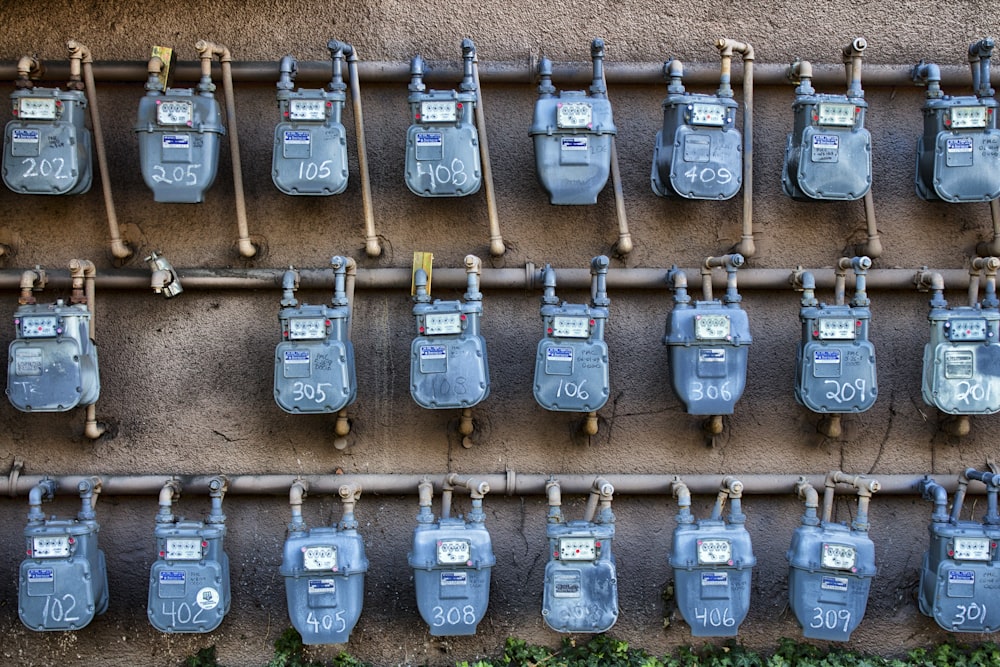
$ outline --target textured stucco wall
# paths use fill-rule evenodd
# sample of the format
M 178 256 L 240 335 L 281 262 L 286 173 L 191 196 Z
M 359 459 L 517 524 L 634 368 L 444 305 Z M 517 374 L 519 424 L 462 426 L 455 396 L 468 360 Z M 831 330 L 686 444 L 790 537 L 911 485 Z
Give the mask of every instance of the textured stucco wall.
M 848 472 L 952 476 L 993 456 L 997 417 L 975 418 L 970 436 L 957 441 L 940 433 L 940 416 L 921 401 L 919 364 L 926 335 L 926 296 L 910 290 L 872 293 L 880 395 L 872 411 L 846 420 L 843 439 L 825 440 L 814 430 L 818 418 L 795 404 L 792 394 L 799 297 L 790 290 L 744 292 L 754 338 L 746 393 L 713 449 L 670 391 L 666 352 L 660 342 L 671 302 L 667 290 L 613 291 L 609 328 L 612 392 L 598 435 L 585 441 L 573 435 L 575 416 L 544 412 L 530 395 L 540 292 L 485 291 L 483 327 L 489 346 L 493 393 L 476 411 L 476 445 L 464 450 L 454 429 L 455 411 L 421 411 L 408 396 L 410 301 L 405 290 L 358 290 L 353 316 L 359 387 L 349 448 L 334 449 L 331 417 L 286 415 L 274 403 L 270 391 L 280 289 L 267 290 L 189 291 L 171 302 L 137 291 L 100 290 L 97 305 L 102 384 L 98 415 L 111 429 L 96 443 L 82 438 L 82 413 L 27 415 L 0 401 L 0 465 L 22 457 L 33 474 L 126 474 L 463 472 L 728 474 Z M 841 47 L 858 34 L 869 39 L 866 63 L 909 65 L 921 59 L 961 66 L 967 45 L 994 27 L 978 4 L 893 3 L 678 2 L 559 3 L 557 13 L 534 4 L 460 2 L 384 3 L 236 2 L 150 4 L 57 1 L 39 7 L 6 3 L 0 7 L 0 61 L 11 62 L 24 53 L 62 62 L 69 37 L 87 43 L 97 61 L 145 62 L 152 44 L 173 46 L 182 61 L 193 61 L 198 38 L 225 44 L 237 61 L 275 61 L 288 52 L 303 61 L 326 61 L 329 37 L 350 41 L 363 59 L 405 62 L 418 51 L 430 62 L 457 62 L 461 37 L 474 37 L 482 62 L 586 61 L 591 37 L 606 39 L 609 62 L 717 63 L 713 40 L 723 35 L 753 43 L 759 63 L 838 62 Z M 536 182 L 529 136 L 535 85 L 485 85 L 484 98 L 501 227 L 509 253 L 489 259 L 485 195 L 432 201 L 412 196 L 402 182 L 407 113 L 405 84 L 362 84 L 376 224 L 386 249 L 377 261 L 364 257 L 361 198 L 351 112 L 345 111 L 351 157 L 351 185 L 336 198 L 292 198 L 277 192 L 269 176 L 275 109 L 273 84 L 237 84 L 236 100 L 251 232 L 264 246 L 258 259 L 238 260 L 230 159 L 224 143 L 218 179 L 201 206 L 155 204 L 138 171 L 138 150 L 132 127 L 142 82 L 98 83 L 117 211 L 135 255 L 122 269 L 140 269 L 149 250 L 163 251 L 177 268 L 326 268 L 331 254 L 353 255 L 361 268 L 408 267 L 413 250 L 433 251 L 436 267 L 458 268 L 467 253 L 479 254 L 487 268 L 540 265 L 582 269 L 617 238 L 611 187 L 590 207 L 552 208 Z M 176 664 L 181 657 L 214 642 L 224 665 L 262 665 L 287 621 L 279 564 L 288 510 L 283 497 L 228 497 L 233 607 L 223 626 L 210 636 L 168 637 L 151 629 L 144 614 L 155 499 L 107 496 L 98 505 L 111 588 L 110 610 L 82 632 L 41 634 L 26 630 L 16 618 L 17 572 L 26 502 L 23 496 L 0 504 L 0 657 L 7 664 Z M 495 652 L 508 634 L 555 645 L 539 614 L 545 554 L 543 498 L 486 498 L 497 557 L 490 609 L 475 638 L 431 639 L 417 612 L 406 558 L 417 499 L 365 495 L 356 509 L 371 561 L 364 611 L 347 650 L 376 664 L 442 664 Z M 987 205 L 926 204 L 913 193 L 913 153 L 920 126 L 920 89 L 868 87 L 877 213 L 886 251 L 875 267 L 962 269 L 990 228 Z M 611 85 L 623 185 L 636 250 L 610 269 L 694 267 L 706 256 L 724 253 L 739 237 L 740 197 L 723 203 L 662 200 L 649 191 L 649 164 L 664 85 Z M 793 87 L 762 87 L 756 89 L 754 165 L 757 268 L 827 267 L 865 235 L 861 203 L 793 203 L 781 193 L 780 176 Z M 884 653 L 946 637 L 917 611 L 914 595 L 931 507 L 914 496 L 874 498 L 871 516 L 880 564 L 866 618 L 851 646 Z M 666 562 L 676 505 L 668 496 L 622 496 L 616 500 L 621 617 L 613 633 L 654 652 L 693 641 L 680 618 L 664 629 L 661 591 L 671 575 Z M 0 268 L 63 270 L 74 256 L 93 260 L 103 276 L 120 270 L 108 253 L 99 177 L 87 195 L 47 199 L 0 191 L 0 241 L 14 248 Z M 790 495 L 746 498 L 744 508 L 758 549 L 752 606 L 740 640 L 759 648 L 800 632 L 785 602 L 786 548 L 802 509 Z M 17 295 L 10 290 L 0 302 L 0 343 L 9 344 Z M 313 496 L 306 501 L 306 518 L 339 517 L 339 502 Z M 180 504 L 190 517 L 207 510 L 207 498 L 186 494 Z M 61 496 L 48 512 L 74 514 L 77 501 Z M 301 290 L 299 300 L 319 304 L 330 297 L 324 290 Z M 583 498 L 566 497 L 570 517 L 583 513 Z M 587 294 L 561 289 L 560 298 L 583 303 Z M 697 497 L 696 513 L 706 516 L 712 498 Z M 435 297 L 458 298 L 460 290 L 436 290 Z M 849 502 L 840 500 L 838 518 L 849 517 Z

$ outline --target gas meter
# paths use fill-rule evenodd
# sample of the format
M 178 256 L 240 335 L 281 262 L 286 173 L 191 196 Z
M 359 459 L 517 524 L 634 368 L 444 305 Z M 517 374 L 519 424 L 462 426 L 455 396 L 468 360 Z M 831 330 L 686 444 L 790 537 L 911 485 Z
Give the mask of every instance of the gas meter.
M 91 134 L 85 125 L 86 98 L 83 90 L 35 87 L 29 76 L 29 69 L 18 64 L 19 76 L 16 90 L 10 94 L 13 118 L 5 127 L 2 166 L 3 180 L 9 189 L 19 194 L 43 194 L 47 195 L 80 194 L 89 191 L 92 181 Z M 37 68 L 37 61 L 29 58 L 30 62 Z M 69 86 L 73 88 L 80 82 L 70 82 Z
M 492 548 L 490 535 L 484 524 L 483 497 L 489 490 L 488 483 L 470 479 L 462 479 L 450 473 L 443 484 L 441 518 L 436 522 L 431 509 L 433 486 L 427 479 L 419 484 L 419 511 L 408 561 L 414 572 L 414 582 L 419 611 L 433 636 L 473 635 L 488 606 L 491 570 L 496 561 Z M 466 519 L 450 516 L 452 493 L 456 485 L 469 489 L 471 496 L 471 508 Z
M 290 618 L 305 645 L 346 643 L 362 611 L 364 592 L 364 580 L 368 565 L 363 541 L 357 530 L 358 524 L 354 517 L 354 507 L 361 494 L 361 488 L 354 484 L 341 486 L 339 492 L 343 505 L 342 519 L 339 525 L 308 528 L 302 518 L 301 506 L 308 487 L 305 481 L 295 481 L 290 490 L 292 520 L 289 525 L 280 572 L 285 578 L 286 599 Z
M 343 45 L 335 39 L 328 44 L 333 63 L 333 77 L 327 89 L 300 89 L 293 92 L 294 80 L 297 73 L 297 60 L 291 56 L 281 58 L 277 98 L 282 121 L 275 127 L 272 165 L 272 179 L 278 190 L 289 195 L 333 195 L 342 193 L 348 185 L 348 168 L 345 130 L 341 118 L 346 97 L 342 71 L 344 56 Z
M 489 396 L 490 386 L 485 340 L 480 333 L 480 320 L 482 313 L 482 295 L 479 288 L 480 259 L 469 254 L 465 259 L 467 278 L 467 289 L 463 300 L 447 301 L 436 299 L 432 302 L 427 289 L 428 279 L 425 269 L 417 269 L 414 280 L 416 292 L 413 310 L 418 334 L 411 343 L 410 390 L 415 403 L 429 409 L 454 408 L 470 408 Z
M 158 630 L 168 633 L 207 633 L 218 627 L 230 608 L 230 582 L 229 559 L 222 544 L 226 533 L 225 516 L 222 512 L 222 500 L 227 488 L 225 477 L 217 476 L 208 481 L 212 507 L 205 521 L 185 520 L 172 514 L 172 505 L 180 496 L 180 483 L 175 480 L 167 481 L 160 493 L 155 532 L 158 557 L 151 566 L 147 612 L 151 624 Z
M 807 61 L 797 61 L 790 69 L 790 74 L 799 78 L 799 84 L 793 105 L 794 125 L 792 133 L 788 135 L 782 178 L 784 193 L 796 200 L 858 200 L 870 190 L 872 178 L 870 132 L 863 126 L 868 106 L 860 82 L 860 68 L 852 69 L 849 87 L 844 95 L 816 93 L 811 84 L 812 68 Z M 857 38 L 851 45 L 860 53 L 866 46 L 864 38 Z
M 996 603 L 996 591 L 1000 586 L 1000 555 L 996 546 L 1000 540 L 1000 515 L 997 511 L 997 496 L 1000 489 L 1000 475 L 968 468 L 960 477 L 951 515 L 946 512 L 947 491 L 927 476 L 918 485 L 924 499 L 934 501 L 934 510 L 929 528 L 930 544 L 924 556 L 920 575 L 919 608 L 924 615 L 931 616 L 946 631 L 974 633 L 994 632 L 1000 629 L 1000 607 Z M 967 487 L 970 480 L 982 481 L 986 486 L 988 502 L 986 514 L 982 523 L 972 520 L 959 520 Z
M 549 559 L 545 571 L 542 614 L 547 626 L 559 632 L 601 633 L 609 630 L 616 622 L 618 615 L 618 596 L 616 566 L 611 546 L 615 535 L 615 518 L 611 508 L 613 486 L 602 478 L 597 478 L 593 484 L 584 519 L 564 522 L 561 507 L 560 487 L 558 481 L 550 480 L 546 486 L 549 508 L 547 531 L 549 546 Z
M 786 555 L 789 561 L 789 601 L 805 637 L 833 641 L 848 641 L 852 632 L 858 627 L 865 613 L 871 582 L 876 572 L 874 545 L 868 534 L 868 506 L 872 493 L 881 488 L 877 481 L 833 471 L 826 476 L 822 521 L 817 515 L 818 495 L 813 487 L 802 477 L 796 487 L 797 494 L 805 500 L 805 510 L 800 527 L 794 532 L 790 548 Z M 850 527 L 832 522 L 833 494 L 837 483 L 851 484 L 857 491 L 858 502 L 856 515 Z
M 14 313 L 15 337 L 9 347 L 7 395 L 12 405 L 19 410 L 27 412 L 61 412 L 95 403 L 101 393 L 96 346 L 90 336 L 91 314 L 86 303 L 74 303 L 67 305 L 61 298 L 52 304 L 37 304 L 29 294 Z
M 933 289 L 928 318 L 931 324 L 930 342 L 924 347 L 922 383 L 922 400 L 944 412 L 955 415 L 992 414 L 1000 410 L 1000 318 L 1000 305 L 996 292 L 996 268 L 1000 263 L 996 258 L 976 258 L 972 267 L 983 266 L 987 271 L 986 289 L 983 301 L 975 304 L 976 290 L 970 288 L 970 306 L 949 307 L 943 296 L 943 281 Z M 977 288 L 979 279 L 973 276 L 972 283 Z
M 101 487 L 100 479 L 93 477 L 82 480 L 78 485 L 82 508 L 75 519 L 46 518 L 40 503 L 54 499 L 57 484 L 51 479 L 44 479 L 30 491 L 28 521 L 24 531 L 26 543 L 26 558 L 19 564 L 18 615 L 24 626 L 36 631 L 63 631 L 78 630 L 88 625 L 96 616 L 104 613 L 108 606 L 108 589 L 105 554 L 98 546 L 99 527 L 94 510 Z
M 707 258 L 702 269 L 702 284 L 704 300 L 691 304 L 684 272 L 674 267 L 668 272 L 667 280 L 674 292 L 674 307 L 668 318 L 664 343 L 668 347 L 672 386 L 688 413 L 694 415 L 718 415 L 731 414 L 745 387 L 748 347 L 752 341 L 746 312 L 739 307 L 741 299 L 736 286 L 736 270 L 745 263 L 742 254 L 733 254 Z M 726 295 L 722 301 L 712 299 L 711 271 L 712 267 L 724 267 L 728 275 Z
M 696 521 L 692 513 L 690 491 L 678 478 L 673 482 L 673 493 L 678 498 L 679 510 L 669 562 L 674 571 L 677 606 L 684 620 L 690 625 L 692 636 L 709 636 L 728 637 L 735 636 L 749 609 L 751 572 L 756 561 L 741 509 L 742 482 L 726 476 L 723 481 L 710 519 Z M 727 498 L 731 501 L 728 522 L 722 519 L 723 506 Z
M 467 38 L 462 41 L 463 77 L 459 90 L 426 90 L 423 80 L 424 60 L 418 55 L 411 60 L 411 79 L 408 98 L 412 121 L 407 134 L 405 165 L 405 177 L 407 186 L 414 194 L 425 197 L 458 197 L 474 194 L 480 189 L 482 176 L 478 133 L 474 116 L 477 99 L 477 89 L 473 72 L 473 61 L 476 55 L 473 41 Z
M 552 83 L 552 62 L 545 58 L 540 61 L 539 70 L 541 79 L 530 134 L 533 138 L 536 162 L 536 172 L 539 182 L 548 194 L 552 205 L 580 205 L 595 204 L 599 193 L 605 186 L 610 175 L 611 145 L 612 138 L 617 132 L 614 123 L 603 72 L 604 42 L 599 38 L 592 41 L 593 81 L 588 94 L 584 91 L 563 91 L 558 93 Z
M 606 256 L 600 255 L 591 261 L 592 287 L 592 305 L 561 303 L 555 294 L 556 280 L 555 271 L 547 264 L 543 272 L 545 292 L 542 298 L 541 315 L 544 326 L 544 337 L 538 344 L 535 368 L 534 393 L 537 403 L 547 410 L 560 411 L 589 412 L 599 410 L 606 402 L 610 394 L 608 348 L 603 338 L 610 302 L 607 296 L 606 279 L 609 261 Z
M 861 413 L 872 407 L 877 395 L 875 348 L 869 340 L 870 304 L 866 291 L 866 276 L 871 264 L 871 258 L 864 256 L 839 259 L 836 277 L 836 303 L 832 305 L 818 302 L 815 297 L 815 280 L 810 272 L 800 273 L 803 292 L 800 313 L 802 325 L 802 337 L 797 350 L 795 396 L 798 403 L 817 413 Z M 856 278 L 856 290 L 850 304 L 843 303 L 847 268 L 853 268 Z
M 335 255 L 331 260 L 334 269 L 335 285 L 332 306 L 299 304 L 293 295 L 298 283 L 298 273 L 293 270 L 286 271 L 283 277 L 282 309 L 279 314 L 283 340 L 275 348 L 274 395 L 277 403 L 284 411 L 295 414 L 310 413 L 334 413 L 351 404 L 355 400 L 357 389 L 353 344 L 350 339 L 351 306 L 345 292 L 345 276 L 348 259 Z
M 734 125 L 738 104 L 733 98 L 727 70 L 720 79 L 720 86 L 715 95 L 686 92 L 683 82 L 683 67 L 679 60 L 671 60 L 664 64 L 664 73 L 669 78 L 668 93 L 662 104 L 663 112 L 663 126 L 656 136 L 651 177 L 652 189 L 657 195 L 665 197 L 678 196 L 690 199 L 705 199 L 724 200 L 733 197 L 741 188 L 743 159 L 741 135 Z
M 917 145 L 915 186 L 917 194 L 925 200 L 943 200 L 950 203 L 987 202 L 1000 196 L 1000 132 L 997 128 L 997 103 L 990 82 L 990 60 L 994 46 L 993 38 L 985 38 L 970 45 L 968 53 L 975 96 L 947 96 L 942 93 L 940 69 L 936 64 L 920 62 L 913 70 L 913 81 L 927 87 L 923 108 L 924 128 Z
M 220 107 L 213 94 L 215 87 L 211 80 L 211 53 L 207 61 L 202 57 L 202 75 L 196 89 L 182 89 L 166 88 L 159 75 L 162 64 L 157 56 L 149 61 L 149 76 L 146 86 L 147 93 L 140 101 L 137 121 L 134 127 L 139 143 L 140 168 L 146 185 L 154 192 L 154 201 L 173 203 L 199 203 L 203 201 L 205 191 L 213 184 L 217 173 L 220 137 L 226 133 Z

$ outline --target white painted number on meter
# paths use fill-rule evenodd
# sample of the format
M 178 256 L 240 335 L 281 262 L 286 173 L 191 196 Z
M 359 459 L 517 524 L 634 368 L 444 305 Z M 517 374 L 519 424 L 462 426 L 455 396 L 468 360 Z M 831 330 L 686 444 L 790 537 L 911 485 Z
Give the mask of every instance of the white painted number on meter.
M 200 560 L 202 557 L 202 540 L 199 538 L 168 538 L 165 543 L 164 558 L 168 560 Z
M 326 111 L 325 101 L 321 100 L 310 100 L 294 99 L 289 101 L 289 120 L 296 121 L 321 121 L 325 119 Z
M 730 335 L 730 317 L 723 315 L 697 315 L 695 321 L 695 335 L 697 339 L 704 340 L 713 340 L 728 339 Z
M 951 126 L 953 129 L 966 128 L 984 128 L 987 124 L 987 108 L 983 106 L 963 106 L 953 108 L 950 113 L 951 119 Z
M 698 564 L 728 564 L 731 560 L 731 544 L 729 540 L 723 539 L 706 539 L 698 541 L 697 546 Z
M 51 558 L 68 557 L 70 554 L 70 548 L 69 537 L 65 535 L 58 536 L 32 537 L 32 550 L 34 558 Z
M 58 318 L 55 316 L 28 316 L 21 319 L 21 333 L 23 337 L 28 338 L 54 337 L 60 332 L 58 328 Z
M 559 557 L 563 560 L 593 560 L 597 558 L 596 538 L 574 538 L 568 537 L 559 539 Z
M 856 108 L 854 104 L 844 103 L 819 103 L 815 121 L 820 125 L 833 126 L 843 126 L 848 127 L 854 125 L 855 119 Z
M 576 338 L 587 338 L 589 335 L 589 327 L 590 321 L 588 317 L 577 317 L 555 316 L 552 320 L 552 335 L 557 337 Z
M 818 338 L 822 340 L 854 340 L 856 337 L 856 327 L 854 318 L 819 318 L 817 326 Z
M 425 122 L 455 122 L 457 119 L 457 104 L 453 101 L 423 101 L 420 106 L 421 120 Z
M 984 319 L 956 319 L 948 322 L 948 338 L 953 341 L 981 341 L 986 339 L 987 335 L 987 321 Z
M 855 548 L 847 545 L 831 544 L 823 543 L 821 561 L 823 567 L 842 570 L 853 570 L 856 562 L 856 552 Z
M 461 317 L 460 313 L 430 313 L 425 316 L 425 333 L 430 335 L 455 334 L 461 332 Z
M 592 122 L 592 107 L 589 103 L 581 102 L 576 102 L 572 103 L 561 103 L 558 105 L 557 118 L 557 126 L 560 128 L 572 129 L 579 128 L 586 128 L 590 126 Z
M 192 106 L 191 102 L 183 101 L 161 101 L 157 110 L 157 119 L 160 124 L 167 125 L 189 125 L 192 121 Z
M 471 551 L 470 542 L 466 540 L 441 540 L 437 546 L 437 558 L 439 564 L 465 564 L 469 562 L 471 558 Z
M 725 107 L 720 105 L 701 103 L 696 103 L 689 106 L 690 119 L 689 123 L 695 125 L 716 126 L 720 126 L 724 125 L 725 119 Z
M 289 340 L 321 339 L 325 337 L 326 329 L 326 322 L 325 318 L 293 318 L 289 320 Z
M 982 537 L 976 538 L 968 538 L 956 537 L 954 541 L 954 558 L 959 560 L 980 561 L 990 561 L 991 541 L 989 538 Z
M 328 570 L 335 571 L 337 568 L 337 548 L 334 546 L 314 546 L 312 547 L 303 547 L 303 565 L 306 570 L 314 571 L 319 570 Z
M 18 118 L 24 120 L 36 119 L 45 120 L 54 120 L 56 117 L 56 100 L 52 98 L 23 98 L 18 101 Z

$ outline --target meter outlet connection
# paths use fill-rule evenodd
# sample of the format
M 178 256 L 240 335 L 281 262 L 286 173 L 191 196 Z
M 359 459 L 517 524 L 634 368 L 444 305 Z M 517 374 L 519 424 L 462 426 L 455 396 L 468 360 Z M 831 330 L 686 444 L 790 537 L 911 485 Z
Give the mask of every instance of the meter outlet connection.
M 343 506 L 342 518 L 339 525 L 308 528 L 302 517 L 302 501 L 309 486 L 305 481 L 295 481 L 290 490 L 291 522 L 288 527 L 280 572 L 285 579 L 286 600 L 292 624 L 302 637 L 304 645 L 346 643 L 362 611 L 364 596 L 364 583 L 368 565 L 363 541 L 357 530 L 354 509 L 362 490 L 355 484 L 340 486 L 339 493 Z
M 548 194 L 552 205 L 585 205 L 596 204 L 598 195 L 607 183 L 611 168 L 611 141 L 617 131 L 613 121 L 612 112 L 603 73 L 604 41 L 598 38 L 592 41 L 593 81 L 588 91 L 557 91 L 552 83 L 552 62 L 543 57 L 539 64 L 539 97 L 535 105 L 533 122 L 529 133 L 533 138 L 538 182 Z
M 75 519 L 47 518 L 41 510 L 41 504 L 54 498 L 56 490 L 55 481 L 46 479 L 30 490 L 28 521 L 24 531 L 27 557 L 20 564 L 18 583 L 18 616 L 27 628 L 37 631 L 70 631 L 82 629 L 107 609 L 109 597 L 105 554 L 98 546 L 99 527 L 94 509 L 102 485 L 98 478 L 86 478 L 77 485 L 82 507 Z
M 612 547 L 615 534 L 615 519 L 611 506 L 614 487 L 604 479 L 599 477 L 593 483 L 583 520 L 564 521 L 561 509 L 561 497 L 559 481 L 552 479 L 545 485 L 549 508 L 546 533 L 549 549 L 549 560 L 545 568 L 542 615 L 547 625 L 555 631 L 567 633 L 594 633 L 607 632 L 618 619 L 618 599 L 617 572 Z
M 226 531 L 225 516 L 222 512 L 222 500 L 227 489 L 225 477 L 218 476 L 209 481 L 211 508 L 205 521 L 186 520 L 172 514 L 172 505 L 180 497 L 181 485 L 177 480 L 169 480 L 161 489 L 155 529 L 157 555 L 150 572 L 147 614 L 152 626 L 164 633 L 207 633 L 218 627 L 229 610 L 231 601 L 229 559 L 223 544 Z

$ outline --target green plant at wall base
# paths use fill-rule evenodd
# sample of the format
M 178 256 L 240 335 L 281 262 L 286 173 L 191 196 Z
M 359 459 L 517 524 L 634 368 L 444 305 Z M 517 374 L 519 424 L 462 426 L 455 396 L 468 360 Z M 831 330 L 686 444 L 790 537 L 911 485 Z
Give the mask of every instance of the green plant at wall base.
M 187 657 L 182 664 L 182 667 L 217 667 L 219 664 L 216 657 L 216 648 L 214 645 L 199 650 L 196 654 Z

